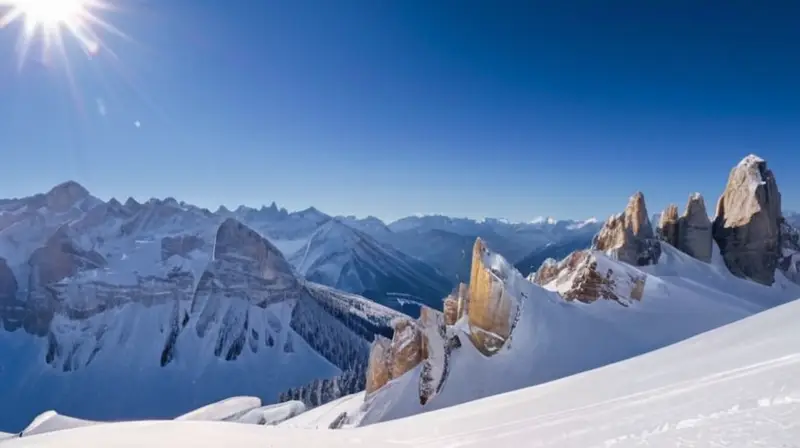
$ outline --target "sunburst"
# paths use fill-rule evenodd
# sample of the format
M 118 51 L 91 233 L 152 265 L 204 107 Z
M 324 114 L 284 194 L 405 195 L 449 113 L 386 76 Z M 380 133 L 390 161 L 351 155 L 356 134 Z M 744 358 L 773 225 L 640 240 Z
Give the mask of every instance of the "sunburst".
M 20 66 L 24 63 L 32 43 L 39 36 L 42 40 L 43 57 L 47 58 L 54 45 L 61 55 L 65 58 L 64 41 L 65 36 L 70 36 L 75 39 L 86 54 L 92 56 L 105 47 L 98 33 L 100 29 L 125 37 L 121 32 L 100 17 L 102 11 L 112 9 L 108 0 L 0 0 L 0 28 L 4 28 L 15 22 L 21 22 L 22 28 L 17 47 Z

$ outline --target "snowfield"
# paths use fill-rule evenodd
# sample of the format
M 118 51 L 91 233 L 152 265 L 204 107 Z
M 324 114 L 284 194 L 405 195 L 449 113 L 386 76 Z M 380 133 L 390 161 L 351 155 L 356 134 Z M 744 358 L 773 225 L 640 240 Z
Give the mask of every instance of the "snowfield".
M 171 447 L 264 446 L 287 447 L 495 447 L 504 446 L 587 448 L 596 447 L 755 446 L 778 447 L 800 447 L 800 325 L 800 301 L 795 301 L 650 353 L 553 382 L 402 419 L 354 429 L 318 430 L 247 425 L 234 423 L 177 421 L 108 423 L 1 441 L 3 448 L 24 447 Z

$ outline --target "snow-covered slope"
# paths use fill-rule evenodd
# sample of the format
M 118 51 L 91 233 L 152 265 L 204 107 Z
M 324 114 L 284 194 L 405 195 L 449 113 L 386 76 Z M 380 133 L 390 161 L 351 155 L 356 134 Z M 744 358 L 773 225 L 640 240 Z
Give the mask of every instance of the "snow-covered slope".
M 567 448 L 656 446 L 663 447 L 686 446 L 746 446 L 793 447 L 800 438 L 800 334 L 796 324 L 800 317 L 800 301 L 787 304 L 653 352 L 635 358 L 545 384 L 479 400 L 435 412 L 351 430 L 315 430 L 292 428 L 291 421 L 305 417 L 305 413 L 274 428 L 215 422 L 135 422 L 100 425 L 5 441 L 3 447 L 28 447 L 143 446 L 162 447 L 185 446 L 210 447 L 224 446 L 259 447 L 267 443 L 289 447 L 319 446 L 334 447 L 467 447 L 530 446 Z M 327 406 L 341 406 L 340 401 Z
M 346 225 L 337 219 L 332 219 L 321 225 L 310 237 L 306 245 L 289 258 L 303 276 L 311 281 L 332 286 L 338 289 L 357 293 L 392 308 L 413 315 L 418 315 L 418 307 L 413 303 L 420 303 L 430 306 L 440 307 L 441 300 L 452 288 L 452 283 L 426 264 L 374 239 L 368 235 Z
M 131 238 L 119 238 L 114 249 L 127 248 L 133 252 L 111 251 L 104 238 L 95 240 L 94 246 L 82 246 L 81 234 L 63 225 L 44 246 L 34 251 L 28 264 L 29 278 L 14 294 L 4 297 L 0 344 L 0 428 L 16 430 L 40 412 L 51 409 L 81 418 L 98 419 L 169 417 L 231 395 L 253 395 L 274 403 L 285 390 L 346 373 L 351 382 L 340 382 L 340 394 L 362 389 L 368 344 L 376 334 L 390 334 L 389 321 L 399 314 L 372 301 L 300 279 L 279 251 L 257 233 L 231 218 L 217 226 L 210 244 L 193 234 L 164 235 L 158 243 L 140 233 L 155 223 L 157 215 L 178 229 L 191 228 L 192 217 L 203 218 L 203 211 L 187 213 L 182 205 L 165 202 L 142 204 L 135 216 L 118 227 Z M 172 228 L 162 223 L 159 229 Z
M 556 282 L 546 285 L 551 291 L 529 282 L 498 254 L 488 251 L 483 254 L 482 265 L 500 282 L 503 296 L 509 298 L 519 313 L 510 338 L 497 353 L 489 358 L 473 345 L 466 315 L 448 330 L 461 341 L 447 359 L 447 374 L 440 392 L 423 405 L 420 400 L 422 364 L 368 396 L 364 404 L 355 414 L 348 416 L 347 425 L 363 426 L 436 410 L 473 400 L 546 382 L 636 356 L 757 313 L 800 297 L 800 287 L 777 273 L 778 280 L 771 288 L 733 276 L 724 265 L 717 250 L 712 264 L 703 263 L 665 244 L 658 265 L 636 268 L 595 252 L 598 272 L 611 271 L 620 278 L 645 278 L 642 300 L 633 300 L 621 281 L 615 287 L 619 300 L 601 300 L 588 304 L 576 301 L 567 302 L 555 292 L 564 284 Z

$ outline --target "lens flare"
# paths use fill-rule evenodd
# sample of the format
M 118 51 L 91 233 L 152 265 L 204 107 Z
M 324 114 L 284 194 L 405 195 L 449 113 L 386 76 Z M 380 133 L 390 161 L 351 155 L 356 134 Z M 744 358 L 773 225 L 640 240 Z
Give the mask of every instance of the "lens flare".
M 97 32 L 101 30 L 125 37 L 121 32 L 100 17 L 100 11 L 112 9 L 107 0 L 0 0 L 0 28 L 5 28 L 16 22 L 21 22 L 22 28 L 17 46 L 20 66 L 24 63 L 32 43 L 36 37 L 42 38 L 42 48 L 44 59 L 49 58 L 49 53 L 55 45 L 61 56 L 65 58 L 64 41 L 65 36 L 73 37 L 88 56 L 96 55 L 104 45 Z

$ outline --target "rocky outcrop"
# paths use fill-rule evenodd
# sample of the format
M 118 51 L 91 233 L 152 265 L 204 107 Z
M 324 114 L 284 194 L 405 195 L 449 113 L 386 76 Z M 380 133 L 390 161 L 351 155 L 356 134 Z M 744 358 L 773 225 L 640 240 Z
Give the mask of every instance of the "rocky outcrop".
M 708 216 L 703 197 L 699 193 L 695 193 L 689 196 L 684 214 L 679 218 L 678 229 L 677 248 L 687 254 L 701 261 L 708 263 L 711 261 L 712 251 L 712 224 Z
M 698 193 L 690 194 L 684 213 L 679 218 L 677 206 L 673 204 L 669 205 L 660 216 L 660 220 L 657 232 L 659 239 L 671 245 L 685 253 L 697 259 L 707 263 L 711 261 L 712 239 L 712 224 L 707 214 L 703 197 Z
M 391 341 L 385 337 L 379 336 L 373 341 L 369 357 L 366 384 L 366 393 L 370 394 L 384 386 L 391 378 Z
M 449 357 L 452 349 L 458 346 L 457 337 L 448 337 L 447 325 L 443 313 L 423 306 L 418 320 L 399 318 L 394 321 L 394 335 L 391 341 L 382 337 L 376 338 L 372 345 L 366 375 L 366 393 L 370 394 L 378 390 L 393 379 L 399 378 L 420 365 L 419 392 L 420 403 L 424 405 L 432 399 L 441 389 L 449 371 Z
M 384 386 L 389 380 L 400 377 L 421 363 L 427 356 L 420 322 L 405 318 L 399 318 L 394 321 L 394 334 L 391 341 L 381 337 L 375 339 L 370 352 L 367 376 L 367 393 L 370 393 Z
M 627 206 L 622 214 L 611 216 L 594 239 L 592 249 L 602 251 L 623 262 L 636 266 L 643 266 L 657 263 L 661 252 L 660 244 L 655 237 L 646 208 L 644 196 L 640 191 L 631 197 Z
M 678 247 L 679 220 L 677 204 L 670 204 L 661 214 L 659 218 L 659 223 L 657 231 L 658 238 L 667 243 L 675 247 Z
M 765 285 L 774 284 L 774 273 L 781 257 L 780 242 L 781 197 L 775 177 L 764 160 L 754 155 L 750 155 L 743 159 L 730 173 L 726 187 L 718 203 L 713 228 L 713 238 L 717 243 L 726 266 L 734 275 L 744 278 L 748 278 Z
M 483 259 L 488 250 L 479 237 L 474 244 L 473 251 L 471 274 L 468 296 L 468 318 L 470 329 L 470 337 L 474 345 L 482 352 L 487 355 L 495 353 L 510 335 L 511 328 L 513 299 L 509 296 L 503 284 L 503 279 L 500 273 L 485 265 Z
M 426 358 L 423 348 L 422 335 L 420 329 L 415 322 L 409 319 L 399 319 L 395 322 L 394 329 L 394 335 L 391 345 L 391 378 L 398 378 L 418 365 Z
M 168 236 L 161 239 L 161 259 L 164 261 L 175 255 L 186 258 L 192 251 L 202 249 L 204 245 L 203 239 L 194 235 L 181 235 L 177 236 Z
M 576 251 L 558 264 L 549 263 L 541 267 L 535 278 L 540 285 L 545 286 L 556 291 L 567 301 L 577 300 L 586 303 L 591 303 L 599 299 L 612 300 L 624 305 L 630 300 L 639 300 L 643 299 L 646 275 L 634 269 L 627 269 L 623 266 L 614 266 L 600 256 L 595 255 L 591 250 Z

